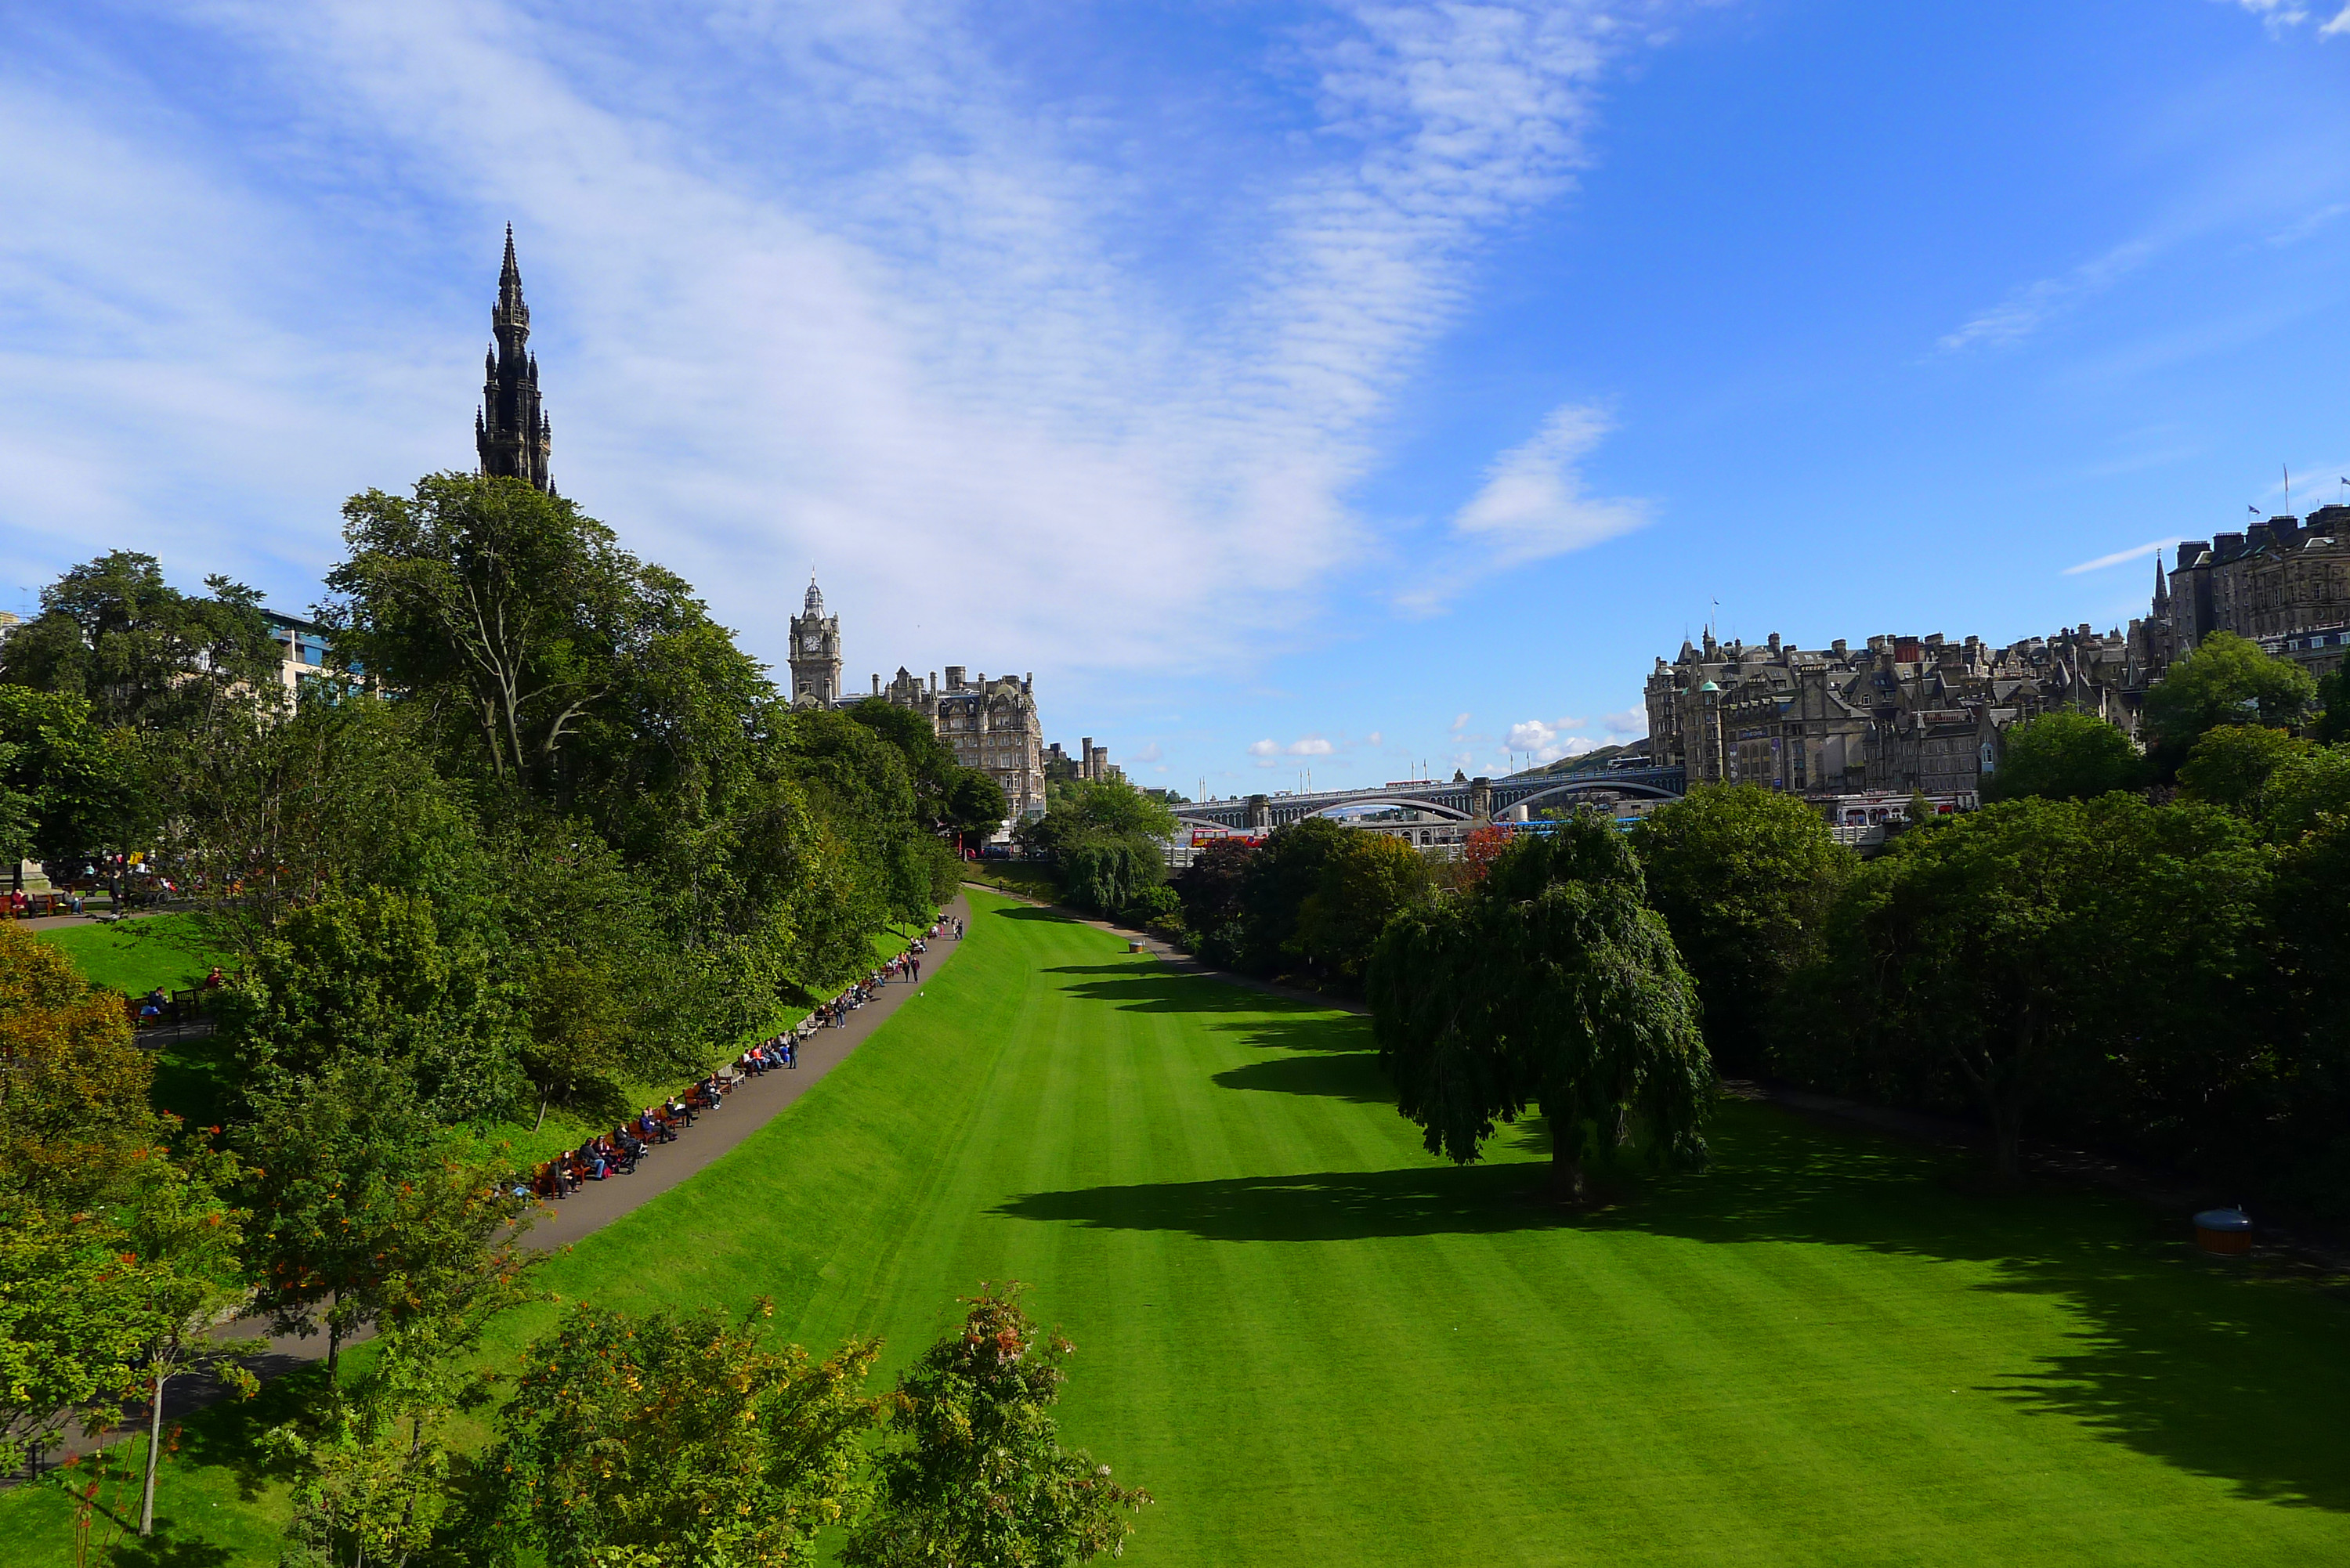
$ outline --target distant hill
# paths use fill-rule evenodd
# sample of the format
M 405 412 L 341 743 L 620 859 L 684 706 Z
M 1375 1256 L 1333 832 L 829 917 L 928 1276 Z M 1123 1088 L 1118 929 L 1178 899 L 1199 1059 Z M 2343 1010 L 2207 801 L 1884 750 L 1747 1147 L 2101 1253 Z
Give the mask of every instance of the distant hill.
M 1645 737 L 1630 742 L 1605 746 L 1533 769 L 1523 770 L 1518 776 L 1532 774 L 1573 774 L 1596 771 L 1606 771 L 1611 760 L 1627 752 L 1645 746 Z

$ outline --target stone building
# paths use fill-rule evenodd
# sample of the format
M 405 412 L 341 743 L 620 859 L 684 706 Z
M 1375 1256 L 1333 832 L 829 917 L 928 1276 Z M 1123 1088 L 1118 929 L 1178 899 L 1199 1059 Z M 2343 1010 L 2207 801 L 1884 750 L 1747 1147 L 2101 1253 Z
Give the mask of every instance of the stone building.
M 1856 649 L 1840 639 L 1825 649 L 1802 649 L 1773 634 L 1762 645 L 1719 641 L 1709 632 L 1700 645 L 1686 642 L 1673 662 L 1657 659 L 1644 692 L 1654 762 L 1686 768 L 1689 783 L 1749 783 L 1814 797 L 1882 791 L 1960 796 L 1978 794 L 1982 776 L 1998 765 L 2002 732 L 2012 723 L 2056 708 L 2086 710 L 2134 732 L 2139 687 L 2131 687 L 2130 639 L 2120 631 L 2098 635 L 2085 626 L 1998 649 L 1971 637 L 1955 643 L 1940 636 L 1877 636 Z
M 2211 539 L 2182 542 L 2167 574 L 2158 556 L 2155 595 L 2147 618 L 2132 625 L 2132 652 L 2153 678 L 2213 631 L 2230 631 L 2324 675 L 2341 666 L 2350 638 L 2350 506 L 2328 505 L 2306 516 L 2273 515 L 2238 533 L 2217 533 Z
M 791 702 L 799 707 L 844 708 L 864 701 L 885 701 L 921 712 L 962 765 L 988 774 L 1002 787 L 1014 816 L 1043 813 L 1045 798 L 1045 750 L 1031 675 L 990 679 L 983 674 L 966 675 L 966 666 L 947 666 L 943 684 L 935 671 L 925 680 L 901 666 L 886 686 L 878 673 L 872 676 L 869 692 L 849 693 L 842 689 L 842 641 L 838 616 L 827 613 L 820 588 L 812 577 L 801 614 L 789 618 L 789 659 Z
M 931 720 L 937 734 L 951 747 L 960 764 L 988 774 L 1003 790 L 1014 818 L 1042 814 L 1045 805 L 1045 750 L 1039 716 L 1033 691 L 1033 674 L 988 680 L 983 674 L 966 675 L 966 666 L 947 666 L 943 687 L 936 671 L 926 681 L 901 666 L 886 687 L 874 676 L 874 696 L 920 711 Z

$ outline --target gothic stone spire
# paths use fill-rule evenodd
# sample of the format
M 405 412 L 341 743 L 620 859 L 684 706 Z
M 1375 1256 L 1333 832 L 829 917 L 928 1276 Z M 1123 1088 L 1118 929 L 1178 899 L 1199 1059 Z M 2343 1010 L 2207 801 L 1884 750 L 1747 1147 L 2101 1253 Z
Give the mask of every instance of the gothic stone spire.
M 536 359 L 528 351 L 529 318 L 515 256 L 512 226 L 508 223 L 498 295 L 492 316 L 494 342 L 486 358 L 483 402 L 475 423 L 480 471 L 484 475 L 521 478 L 551 495 L 555 493 L 548 468 L 552 429 L 541 406 Z

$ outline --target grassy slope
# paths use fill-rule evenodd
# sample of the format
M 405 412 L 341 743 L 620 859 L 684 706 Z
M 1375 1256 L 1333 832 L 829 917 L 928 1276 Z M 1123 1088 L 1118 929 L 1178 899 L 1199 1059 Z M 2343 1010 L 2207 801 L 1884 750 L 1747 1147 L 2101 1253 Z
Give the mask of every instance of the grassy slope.
M 730 1160 L 559 1259 L 557 1288 L 639 1305 L 774 1297 L 787 1332 L 813 1346 L 879 1331 L 899 1366 L 951 1319 L 951 1299 L 983 1278 L 1022 1277 L 1081 1347 L 1065 1428 L 1159 1495 L 1135 1543 L 1139 1563 L 2310 1562 L 2350 1554 L 2350 1364 L 2343 1307 L 2302 1288 L 2227 1277 L 2125 1204 L 2078 1194 L 1984 1199 L 1937 1158 L 1735 1105 L 1722 1117 L 1713 1173 L 1653 1184 L 1617 1212 L 1575 1223 L 1524 1199 L 1539 1145 L 1505 1132 L 1495 1164 L 1460 1171 L 1430 1160 L 1389 1107 L 1360 1022 L 1157 971 L 1105 935 L 984 898 L 972 946 L 873 1041 Z
M 171 990 L 195 986 L 213 964 L 227 962 L 226 955 L 203 939 L 202 920 L 189 915 L 165 915 L 107 925 L 93 924 L 44 928 L 34 933 L 66 951 L 87 980 L 136 997 L 160 985 Z
M 1459 1171 L 1429 1159 L 1388 1105 L 1359 1022 L 1156 971 L 1105 935 L 983 897 L 969 948 L 860 1051 L 728 1160 L 555 1261 L 555 1286 L 637 1306 L 775 1297 L 780 1324 L 812 1347 L 883 1332 L 893 1368 L 951 1320 L 951 1299 L 984 1277 L 1035 1281 L 1035 1304 L 1080 1345 L 1064 1429 L 1157 1492 L 1130 1558 L 1141 1563 L 2314 1563 L 2350 1557 L 2350 1371 L 2342 1305 L 2303 1287 L 2210 1267 L 2131 1206 L 2080 1194 L 1987 1199 L 1939 1157 L 1732 1105 L 1719 1125 L 1712 1173 L 1651 1183 L 1618 1210 L 1575 1222 L 1524 1199 L 1540 1147 L 1505 1131 L 1492 1165 Z M 174 1465 L 166 1493 L 184 1519 L 233 1494 L 227 1469 Z M 0 1499 L 0 1532 L 33 1561 L 29 1502 Z M 204 1532 L 249 1562 L 248 1526 L 223 1521 Z

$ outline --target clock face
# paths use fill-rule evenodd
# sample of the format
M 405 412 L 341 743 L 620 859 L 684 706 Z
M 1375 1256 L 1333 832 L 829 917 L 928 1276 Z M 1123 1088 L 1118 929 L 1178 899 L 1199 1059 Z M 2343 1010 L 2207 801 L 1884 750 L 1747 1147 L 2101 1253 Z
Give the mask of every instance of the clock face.
M 817 653 L 821 648 L 821 639 L 817 634 L 810 633 L 804 636 L 802 639 L 803 652 Z

